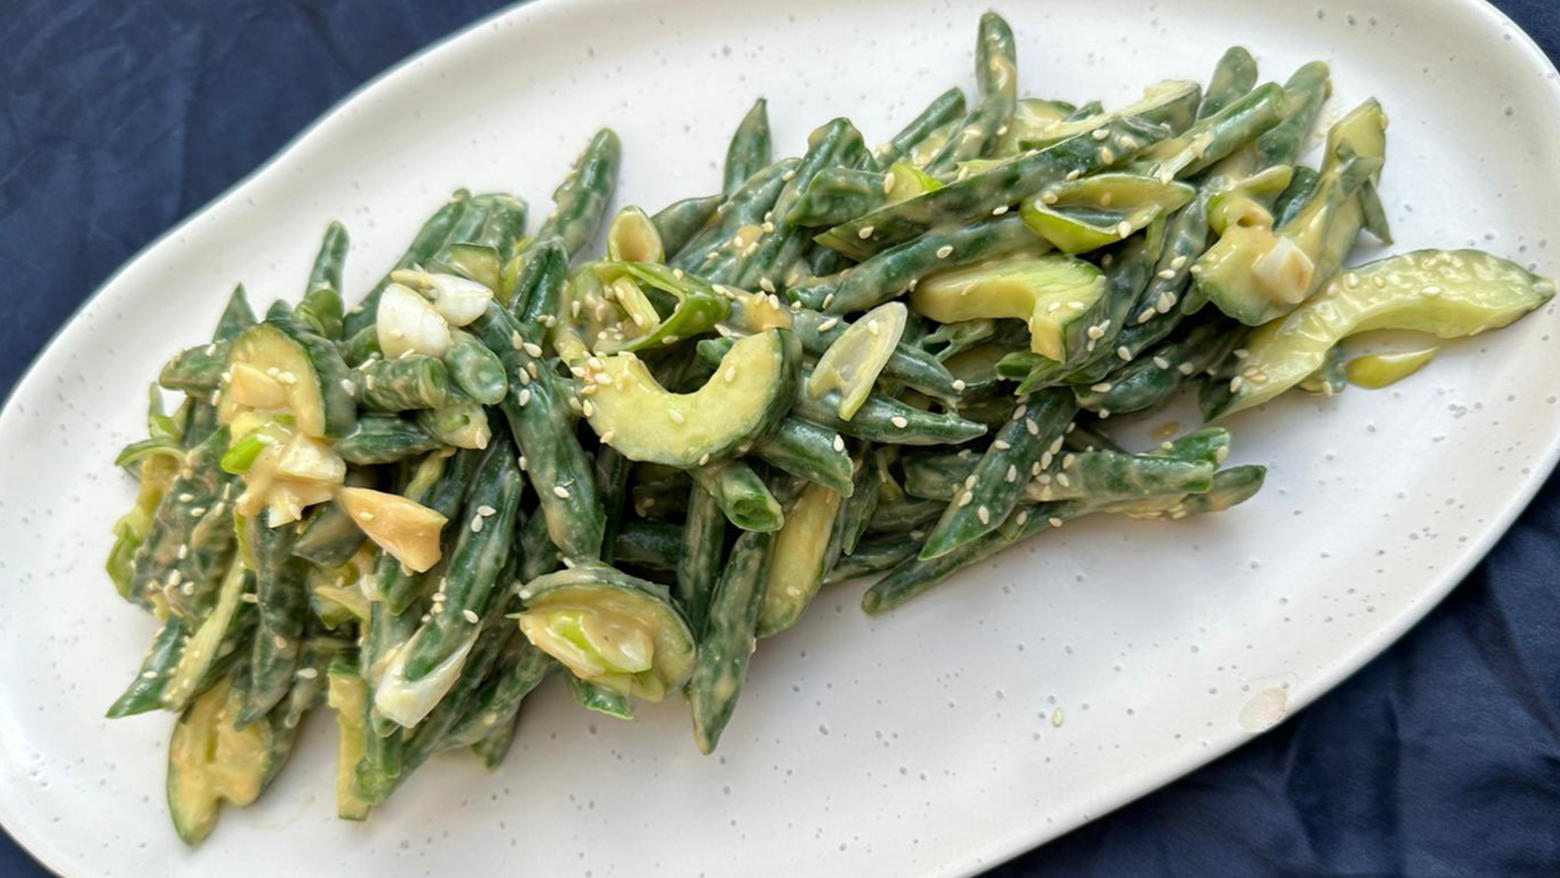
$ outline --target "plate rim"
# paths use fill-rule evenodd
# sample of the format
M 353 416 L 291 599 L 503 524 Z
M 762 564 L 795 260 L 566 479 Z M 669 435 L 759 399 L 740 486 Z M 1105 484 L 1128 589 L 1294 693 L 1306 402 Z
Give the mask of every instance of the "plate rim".
M 986 843 L 965 847 L 960 862 L 940 866 L 926 874 L 944 878 L 972 878 L 1099 819 L 1186 776 L 1283 724 L 1357 673 L 1401 639 L 1449 596 L 1510 530 L 1560 464 L 1560 433 L 1554 434 L 1499 511 L 1491 517 L 1479 539 L 1468 542 L 1455 562 L 1434 574 L 1434 581 L 1420 592 L 1420 598 L 1359 641 L 1338 651 L 1325 667 L 1307 678 L 1305 686 L 1292 696 L 1282 720 L 1256 734 L 1230 730 L 1210 738 L 1204 759 L 1186 764 L 1172 763 L 1160 772 L 1135 772 L 1089 791 L 1088 800 L 1102 804 L 1055 834 L 1041 826 L 1025 823 L 988 837 Z M 14 416 L 11 405 L 25 387 L 41 378 L 40 366 L 57 355 L 63 334 L 93 304 L 152 253 L 238 195 L 303 146 L 358 99 L 400 77 L 408 76 L 423 63 L 502 19 L 524 28 L 528 19 L 557 10 L 564 14 L 589 7 L 630 4 L 654 8 L 671 0 L 513 0 L 420 47 L 349 90 L 251 170 L 142 246 L 109 274 L 64 318 L 0 399 L 0 421 Z M 1512 35 L 1511 46 L 1550 74 L 1544 88 L 1560 104 L 1560 68 L 1526 30 L 1490 0 L 1434 0 L 1448 7 L 1461 6 Z M 0 795 L 0 828 L 37 863 L 60 878 L 88 878 L 67 873 L 57 860 L 44 855 L 45 834 L 20 832 L 4 797 Z M 1388 0 L 1424 12 L 1419 3 Z M 0 763 L 13 762 L 0 750 Z

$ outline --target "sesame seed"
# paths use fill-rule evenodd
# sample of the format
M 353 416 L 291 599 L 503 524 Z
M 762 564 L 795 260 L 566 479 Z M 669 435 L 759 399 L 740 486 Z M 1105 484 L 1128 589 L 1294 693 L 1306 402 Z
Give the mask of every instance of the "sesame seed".
M 954 248 L 950 245 L 944 245 L 938 249 L 935 254 L 938 259 L 947 259 L 952 253 Z
M 1123 220 L 1118 225 L 1116 230 L 1119 237 L 1124 238 L 1128 236 L 1132 233 L 1132 226 L 1129 221 Z
M 526 371 L 532 379 L 539 378 L 539 368 L 535 362 L 529 362 L 525 364 Z
M 788 182 L 793 179 L 796 175 L 795 169 L 791 170 L 788 170 L 781 175 L 781 179 Z
M 241 594 L 240 599 L 247 603 L 258 603 L 258 595 L 252 592 L 249 592 Z
M 1110 410 L 1104 408 L 1100 408 L 1097 413 L 1097 417 L 1102 420 L 1109 418 L 1111 414 Z
M 1012 445 L 1005 440 L 998 439 L 993 442 L 994 448 L 1000 451 L 1006 451 L 1011 449 Z
M 1107 393 L 1112 389 L 1113 385 L 1107 382 L 1101 382 L 1091 386 L 1091 390 L 1098 393 Z
M 1119 346 L 1116 351 L 1117 356 L 1124 361 L 1128 361 L 1132 360 L 1132 355 L 1130 349 L 1125 346 Z
M 887 194 L 891 192 L 895 183 L 895 174 L 892 172 L 888 172 L 885 176 L 882 188 L 883 193 Z
M 1149 321 L 1159 313 L 1152 305 L 1142 311 L 1137 318 L 1137 323 L 1141 325 Z
M 902 429 L 907 429 L 909 421 L 904 416 L 895 416 L 890 419 L 892 424 L 897 428 Z
M 480 533 L 483 528 L 485 519 L 480 514 L 472 517 L 469 527 L 472 533 Z
M 818 324 L 818 332 L 827 332 L 835 328 L 840 322 L 838 318 L 831 317 Z
M 875 319 L 867 321 L 866 328 L 871 336 L 875 337 L 880 335 L 880 328 L 878 323 Z
M 144 672 L 140 676 L 144 679 L 156 679 L 159 675 L 156 670 L 149 670 Z
M 825 297 L 821 304 L 823 309 L 828 309 L 835 299 L 835 294 L 830 291 Z
M 772 281 L 771 281 L 767 277 L 759 279 L 759 287 L 767 293 L 774 293 L 776 289 Z
M 1067 174 L 1064 179 L 1069 182 L 1075 181 L 1081 177 L 1082 173 L 1081 169 L 1074 169 Z
M 1026 430 L 1033 436 L 1037 436 L 1039 433 L 1038 424 L 1032 419 L 1028 419 L 1026 422 Z
M 288 648 L 288 640 L 281 635 L 274 635 L 273 642 L 276 648 L 284 650 Z
M 1174 258 L 1170 264 L 1171 268 L 1178 271 L 1187 264 L 1188 258 L 1186 255 L 1179 255 Z
M 1102 208 L 1107 208 L 1113 203 L 1113 194 L 1107 191 L 1100 196 L 1099 203 Z
M 1004 205 L 1000 205 L 992 210 L 992 216 L 1001 216 L 1008 212 L 1010 206 Z
M 1027 510 L 1019 512 L 1016 518 L 1016 523 L 1021 526 L 1025 524 L 1029 518 L 1029 514 Z
M 207 511 L 205 507 L 195 507 L 190 510 L 190 516 L 193 518 L 199 518 Z
M 343 378 L 338 382 L 344 391 L 350 394 L 356 392 L 356 386 L 349 378 Z
M 480 618 L 476 612 L 468 608 L 462 611 L 462 616 L 468 623 L 477 624 L 480 620 Z
M 1097 129 L 1092 132 L 1092 137 L 1097 141 L 1102 141 L 1108 138 L 1110 133 L 1108 129 L 1102 127 Z
M 1059 473 L 1055 475 L 1055 479 L 1062 488 L 1070 487 L 1070 479 L 1068 475 L 1064 473 Z
M 177 499 L 181 502 L 187 503 L 193 501 L 196 496 L 192 493 L 186 492 L 178 495 Z
M 1105 329 L 1098 325 L 1089 327 L 1086 333 L 1088 338 L 1092 340 L 1097 340 L 1103 338 L 1105 334 Z
M 977 479 L 976 475 L 972 473 L 966 477 L 963 483 L 965 490 L 972 490 L 977 483 Z
M 561 486 L 555 486 L 553 489 L 553 493 L 558 497 L 562 499 L 567 499 L 571 496 L 569 491 L 565 488 Z
M 311 680 L 318 677 L 318 669 L 311 667 L 299 668 L 296 675 L 302 679 Z
M 1243 384 L 1243 379 L 1241 376 L 1237 376 L 1232 378 L 1229 385 L 1231 392 L 1238 392 Z
M 1054 528 L 1059 528 L 1063 525 L 1063 521 L 1061 518 L 1052 516 L 1048 520 L 1049 525 Z
M 686 423 L 686 418 L 683 413 L 676 409 L 669 409 L 668 416 L 674 423 L 681 424 Z
M 1113 164 L 1116 158 L 1115 153 L 1107 147 L 1100 150 L 1100 158 L 1102 163 L 1106 165 Z
M 1006 474 L 1005 479 L 1008 483 L 1012 483 L 1016 482 L 1019 474 L 1016 465 L 1010 465 Z
M 582 403 L 582 413 L 587 417 L 592 417 L 596 412 L 596 408 L 592 402 L 587 400 Z
M 532 391 L 527 388 L 523 388 L 519 393 L 517 399 L 518 404 L 523 407 L 529 404 L 532 398 Z
M 1046 205 L 1054 205 L 1059 201 L 1059 197 L 1054 192 L 1046 192 L 1041 195 L 1041 202 Z
M 1176 272 L 1170 269 L 1166 269 L 1159 272 L 1157 275 L 1160 279 L 1171 280 L 1175 278 Z
M 973 494 L 967 490 L 960 497 L 958 501 L 958 507 L 962 508 L 970 505 L 973 501 Z
M 1237 348 L 1232 352 L 1235 357 L 1240 360 L 1246 360 L 1250 355 L 1249 350 L 1242 348 Z
M 1162 370 L 1169 369 L 1170 365 L 1168 361 L 1164 357 L 1156 355 L 1152 359 L 1153 364 L 1158 368 Z
M 833 441 L 832 446 L 836 452 L 845 452 L 845 444 L 842 436 L 836 434 Z
M 477 514 L 483 517 L 490 517 L 496 514 L 497 510 L 493 507 L 489 505 L 484 504 L 477 507 Z
M 1168 440 L 1161 442 L 1160 447 L 1162 450 L 1169 451 L 1174 449 L 1174 444 Z
M 1420 291 L 1422 295 L 1429 297 L 1439 296 L 1443 291 L 1441 287 L 1432 285 L 1425 287 Z
M 961 393 L 966 389 L 967 385 L 965 381 L 961 379 L 955 379 L 951 385 L 954 390 Z
M 863 240 L 868 239 L 872 236 L 875 228 L 871 225 L 867 225 L 858 230 L 858 237 Z
M 724 379 L 728 384 L 734 382 L 737 373 L 736 366 L 734 365 L 727 368 L 724 375 Z
M 518 350 L 523 349 L 524 341 L 518 330 L 514 330 L 511 335 L 511 344 L 513 349 Z
M 600 435 L 600 441 L 604 444 L 610 444 L 615 437 L 615 431 L 610 430 Z
M 699 459 L 698 462 L 700 466 L 704 466 L 708 464 L 712 456 L 708 453 L 704 453 Z
M 990 522 L 991 514 L 989 509 L 986 505 L 982 505 L 977 508 L 977 515 L 982 524 L 989 524 Z
M 1016 421 L 1024 417 L 1028 410 L 1027 404 L 1020 404 L 1015 409 L 1011 417 L 1011 420 Z
M 177 554 L 177 558 L 180 560 L 187 558 L 189 545 L 181 544 L 178 549 Z
M 1177 366 L 1177 371 L 1184 375 L 1189 376 L 1193 374 L 1196 370 L 1193 364 L 1189 362 L 1185 362 Z
M 614 380 L 611 375 L 604 371 L 596 373 L 592 378 L 597 385 L 606 386 L 613 384 Z M 676 336 L 668 337 L 669 340 Z
M 1087 306 L 1082 300 L 1074 300 L 1067 303 L 1068 307 L 1073 310 L 1080 311 L 1086 310 Z
M 524 350 L 529 356 L 536 357 L 541 357 L 543 353 L 542 349 L 538 344 L 527 342 L 522 345 Z

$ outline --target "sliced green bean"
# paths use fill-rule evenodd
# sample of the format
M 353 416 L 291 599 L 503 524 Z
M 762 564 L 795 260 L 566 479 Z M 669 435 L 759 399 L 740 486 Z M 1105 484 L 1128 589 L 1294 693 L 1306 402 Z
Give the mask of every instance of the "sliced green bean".
M 771 140 L 766 99 L 758 98 L 740 123 L 731 138 L 725 157 L 723 191 L 728 197 L 734 193 L 753 175 L 771 163 Z

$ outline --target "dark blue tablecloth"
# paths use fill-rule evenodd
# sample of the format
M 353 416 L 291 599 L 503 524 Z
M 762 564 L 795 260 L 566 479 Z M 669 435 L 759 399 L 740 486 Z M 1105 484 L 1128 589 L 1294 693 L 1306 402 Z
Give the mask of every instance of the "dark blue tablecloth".
M 1208 768 L 991 873 L 1003 877 L 1184 876 L 1560 876 L 1560 480 L 1554 478 L 1491 555 L 1422 625 L 1354 678 L 1281 727 Z M 145 244 L 257 166 L 349 90 L 409 53 L 503 4 L 501 0 L 147 0 L 135 3 L 57 0 L 11 0 L 0 20 L 0 391 L 7 393 L 41 345 L 104 278 Z M 1560 50 L 1560 0 L 1499 0 L 1554 58 Z M 33 878 L 46 873 L 0 834 L 0 877 Z

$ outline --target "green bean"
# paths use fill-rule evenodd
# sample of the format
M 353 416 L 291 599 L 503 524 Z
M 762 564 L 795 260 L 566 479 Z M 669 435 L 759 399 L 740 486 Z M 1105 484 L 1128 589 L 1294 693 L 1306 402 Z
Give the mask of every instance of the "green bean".
M 610 445 L 600 445 L 595 454 L 594 467 L 597 489 L 602 501 L 606 522 L 603 540 L 603 561 L 611 565 L 616 552 L 616 540 L 619 530 L 624 525 L 623 516 L 628 494 L 628 480 L 634 463 Z
M 1294 218 L 1310 201 L 1315 194 L 1321 179 L 1320 174 L 1314 169 L 1302 166 L 1296 166 L 1290 184 L 1277 199 L 1274 204 L 1273 212 L 1275 227 L 1281 227 L 1289 224 Z
M 349 464 L 368 465 L 394 463 L 440 447 L 441 441 L 416 423 L 398 416 L 360 416 L 354 431 L 333 445 L 334 452 Z
M 600 129 L 579 157 L 570 173 L 553 194 L 555 209 L 536 234 L 539 241 L 557 237 L 571 256 L 577 255 L 595 235 L 603 219 L 614 189 L 621 159 L 621 146 L 617 135 L 610 129 Z
M 346 564 L 364 543 L 367 537 L 343 507 L 333 500 L 316 507 L 301 532 L 292 552 L 320 568 L 333 569 Z M 376 481 L 370 473 L 359 470 L 349 470 L 345 483 L 353 487 L 374 487 Z
M 234 288 L 220 317 L 213 338 L 214 342 L 232 341 L 245 330 L 256 323 L 256 319 L 248 301 L 244 286 L 240 284 Z
M 817 174 L 825 168 L 843 165 L 850 166 L 871 161 L 860 133 L 847 119 L 837 118 L 815 130 L 808 138 L 809 148 L 796 167 L 794 176 L 781 191 L 774 204 L 772 225 L 763 227 L 764 233 L 758 240 L 755 248 L 745 248 L 739 253 L 735 268 L 728 273 L 717 273 L 717 279 L 728 279 L 743 289 L 762 289 L 767 292 L 779 288 L 811 244 L 811 238 L 803 228 L 792 226 L 786 218 L 799 202 Z
M 947 508 L 947 501 L 929 500 L 907 497 L 895 499 L 887 499 L 880 497 L 867 525 L 867 533 L 893 533 L 922 528 L 937 521 Z
M 828 584 L 838 583 L 886 572 L 908 559 L 914 557 L 920 548 L 922 541 L 910 533 L 889 533 L 872 536 L 862 541 L 853 553 L 843 555 L 836 560 L 824 582 Z
M 756 173 L 727 199 L 711 224 L 695 235 L 675 258 L 668 261 L 672 267 L 716 281 L 718 272 L 729 272 L 737 257 L 738 252 L 755 243 L 766 214 L 770 212 L 781 192 L 788 183 L 787 173 L 793 176 L 800 160 L 792 158 L 781 160 Z
M 931 230 L 914 239 L 879 252 L 847 272 L 832 295 L 814 304 L 804 290 L 793 293 L 806 305 L 837 315 L 870 309 L 901 294 L 926 276 L 935 272 L 1029 250 L 1040 252 L 1050 249 L 1046 242 L 1034 233 L 1017 214 L 946 230 Z
M 965 112 L 965 100 L 962 91 L 956 86 L 942 93 L 929 104 L 924 111 L 908 124 L 887 143 L 877 149 L 875 156 L 878 166 L 885 168 L 902 159 L 923 142 L 934 131 L 959 119 Z
M 342 272 L 349 245 L 349 237 L 344 226 L 333 220 L 327 229 L 311 272 L 304 296 L 293 312 L 293 316 L 320 336 L 334 340 L 341 339 L 343 325 Z
M 437 358 L 419 354 L 410 354 L 396 359 L 370 361 L 354 370 L 357 397 L 361 406 L 366 410 L 392 413 L 419 409 L 438 408 L 451 402 L 451 385 L 448 370 L 444 362 Z
M 687 618 L 696 638 L 702 638 L 711 597 L 718 579 L 723 554 L 727 519 L 716 498 L 696 482 L 688 488 L 688 513 L 682 532 L 682 540 L 676 573 L 675 594 Z
M 452 390 L 450 401 L 436 409 L 419 410 L 416 414 L 417 424 L 440 443 L 458 448 L 471 449 L 485 449 L 491 439 L 492 431 L 485 407 L 458 391 Z
M 847 222 L 881 206 L 889 198 L 885 192 L 887 178 L 885 174 L 874 170 L 840 166 L 824 169 L 815 176 L 805 192 L 784 217 L 786 223 L 801 227 L 828 227 Z
M 1086 133 L 1039 152 L 1028 152 L 986 170 L 917 197 L 882 208 L 818 236 L 817 241 L 854 258 L 865 259 L 885 249 L 915 238 L 934 228 L 973 222 L 990 217 L 994 209 L 1015 204 L 1072 175 L 1081 176 L 1120 164 L 1166 137 L 1166 129 L 1156 124 L 1130 117 L 1108 120 L 1095 130 L 1106 132 L 1102 139 Z
M 538 241 L 529 250 L 525 267 L 518 279 L 508 312 L 513 318 L 522 341 L 539 345 L 543 342 L 547 330 L 556 319 L 567 284 L 569 254 L 557 240 Z M 494 353 L 501 353 L 501 348 L 493 348 Z
M 1046 502 L 1072 500 L 1106 503 L 1151 496 L 1196 493 L 1208 490 L 1215 467 L 1213 463 L 1197 460 L 1125 454 L 1109 451 L 1065 454 L 1060 466 L 1040 475 L 1022 491 L 1029 502 Z
M 262 718 L 286 696 L 298 662 L 304 629 L 309 610 L 306 583 L 308 562 L 291 554 L 297 539 L 297 529 L 290 526 L 270 527 L 259 517 L 247 519 L 245 538 L 251 546 L 255 562 L 256 598 L 258 621 L 248 665 L 251 680 L 243 707 L 236 717 L 237 727 L 242 728 Z
M 1198 119 L 1205 119 L 1216 114 L 1253 90 L 1258 76 L 1258 64 L 1247 49 L 1239 46 L 1229 48 L 1217 64 L 1203 97 L 1197 113 Z
M 843 440 L 838 433 L 799 418 L 786 418 L 773 436 L 755 446 L 752 453 L 771 465 L 792 475 L 830 488 L 846 496 L 852 492 L 852 465 Z
M 586 457 L 574 430 L 574 419 L 566 402 L 570 390 L 549 364 L 540 359 L 540 348 L 533 341 L 515 345 L 519 330 L 512 318 L 498 306 L 492 304 L 485 315 L 471 325 L 483 342 L 501 358 L 508 373 L 514 377 L 501 406 L 514 440 L 526 462 L 526 471 L 539 496 L 552 541 L 570 558 L 578 560 L 599 558 L 605 530 L 605 516 Z
M 941 400 L 958 398 L 960 391 L 954 377 L 936 358 L 902 339 L 884 366 L 882 376 Z M 852 324 L 843 318 L 828 316 L 808 308 L 792 311 L 792 329 L 806 353 L 820 357 Z
M 1195 380 L 1207 369 L 1224 359 L 1243 335 L 1224 321 L 1206 321 L 1190 329 L 1183 337 L 1168 341 L 1150 350 L 1148 355 L 1125 364 L 1099 384 L 1075 387 L 1078 405 L 1091 411 L 1118 414 L 1152 409 L 1167 402 L 1177 390 Z
M 981 17 L 977 42 L 976 71 L 980 100 L 961 124 L 960 128 L 926 166 L 926 170 L 933 175 L 952 173 L 958 163 L 986 155 L 1000 135 L 998 130 L 1007 124 L 1013 113 L 1016 97 L 1017 74 L 1015 41 L 1008 23 L 994 12 L 987 12 Z
M 779 503 L 770 492 L 761 477 L 747 464 L 739 459 L 697 467 L 690 471 L 698 485 L 711 495 L 730 522 L 745 531 L 766 532 L 778 530 L 784 524 L 784 515 Z
M 186 392 L 193 395 L 208 395 L 221 384 L 221 373 L 226 369 L 231 347 L 231 342 L 213 342 L 184 350 L 168 361 L 159 374 L 158 384 L 166 389 Z
M 1048 457 L 1060 449 L 1063 433 L 1078 409 L 1069 392 L 1061 388 L 1042 392 L 1025 403 L 1023 396 L 1013 418 L 999 429 L 993 442 L 964 483 L 958 496 L 951 500 L 920 552 L 921 559 L 936 558 L 975 541 L 997 528 L 1014 509 L 1024 492 L 1026 481 L 1023 475 L 1032 468 L 1044 469 L 1049 462 Z
M 628 522 L 623 525 L 614 538 L 614 562 L 662 572 L 677 571 L 685 527 L 661 522 Z
M 474 706 L 449 733 L 446 739 L 447 747 L 475 746 L 483 736 L 513 720 L 526 696 L 560 665 L 545 652 L 533 646 L 524 636 L 512 638 L 494 673 L 477 692 Z
M 660 236 L 667 259 L 671 260 L 681 253 L 694 236 L 707 227 L 715 217 L 720 206 L 725 200 L 725 193 L 709 196 L 688 198 L 674 202 L 652 216 L 651 220 Z
M 122 695 L 111 705 L 106 714 L 107 718 L 120 718 L 145 712 L 163 707 L 163 698 L 182 655 L 189 630 L 178 617 L 170 615 L 155 634 L 152 642 L 135 677 Z
M 858 443 L 859 447 L 853 458 L 852 492 L 844 499 L 839 515 L 838 528 L 840 551 L 846 554 L 853 552 L 867 529 L 879 502 L 882 474 L 876 465 L 870 444 Z
M 955 499 L 964 489 L 964 482 L 974 474 L 982 456 L 975 451 L 967 448 L 956 452 L 950 451 L 902 455 L 900 463 L 904 474 L 903 489 L 909 496 L 946 502 Z M 1004 429 L 1011 423 L 1011 418 L 1004 418 Z M 1029 475 L 1025 468 L 1025 479 Z
M 224 549 L 231 549 L 231 542 L 217 539 L 232 529 L 222 527 L 230 519 L 228 499 L 235 481 L 217 465 L 228 444 L 228 429 L 221 427 L 189 452 L 184 464 L 161 497 L 144 540 L 131 557 L 131 580 L 128 596 L 137 603 L 149 607 L 154 595 L 161 595 L 170 590 L 181 593 L 186 585 L 204 595 L 211 584 L 212 568 L 223 562 Z M 210 537 L 198 548 L 192 545 L 197 531 Z
M 735 192 L 754 174 L 771 163 L 771 140 L 766 99 L 758 98 L 732 135 L 725 157 L 723 191 L 728 197 Z
M 448 202 L 437 210 L 422 226 L 404 254 L 398 259 L 392 270 L 405 269 L 429 260 L 444 246 L 456 224 L 471 208 L 471 196 L 467 190 L 457 190 Z M 350 339 L 366 328 L 375 326 L 379 298 L 392 281 L 388 271 L 359 304 L 350 309 L 343 319 L 342 336 Z
M 775 532 L 746 531 L 738 538 L 711 598 L 707 621 L 687 690 L 696 743 L 703 754 L 712 753 L 728 723 L 746 677 L 748 665 L 756 643 L 756 626 L 776 539 Z
M 443 360 L 453 384 L 473 400 L 482 405 L 495 405 L 503 399 L 508 389 L 504 366 L 500 359 L 474 336 L 461 330 L 451 329 L 451 344 L 445 354 Z
M 520 579 L 527 582 L 537 577 L 553 571 L 562 565 L 562 554 L 551 541 L 545 516 L 537 512 L 527 518 L 518 535 L 522 559 L 521 564 Z
M 634 715 L 629 697 L 605 686 L 582 680 L 567 671 L 564 676 L 569 689 L 576 702 L 588 710 L 621 720 L 632 720 Z

